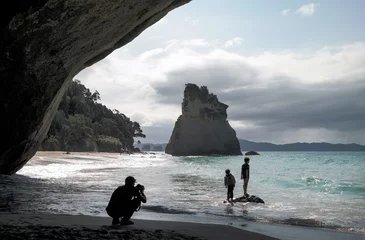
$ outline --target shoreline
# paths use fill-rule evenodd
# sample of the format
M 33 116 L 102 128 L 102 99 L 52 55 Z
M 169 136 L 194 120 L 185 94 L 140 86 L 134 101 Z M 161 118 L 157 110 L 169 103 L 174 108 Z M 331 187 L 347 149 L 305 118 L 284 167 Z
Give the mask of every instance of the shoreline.
M 365 240 L 365 232 L 349 231 L 349 228 L 344 229 L 340 229 L 327 227 L 308 225 L 292 224 L 277 222 L 257 221 L 243 218 L 228 216 L 220 218 L 222 216 L 209 215 L 211 216 L 203 215 L 199 216 L 195 215 L 173 214 L 160 214 L 149 212 L 139 212 L 135 217 L 139 219 L 150 220 L 175 221 L 201 223 L 214 224 L 227 225 L 244 230 L 255 232 L 276 238 L 289 240 L 294 239 L 298 240 L 317 239 L 335 240 L 350 239 L 354 239 Z M 308 238 L 307 235 L 314 236 L 313 238 Z
M 204 221 L 208 223 L 215 223 L 224 224 L 228 223 L 233 226 L 237 225 L 236 223 L 241 221 L 249 223 L 266 224 L 274 224 L 279 226 L 296 227 L 304 227 L 314 229 L 319 229 L 336 231 L 345 233 L 356 234 L 365 234 L 365 228 L 351 226 L 331 225 L 312 219 L 293 218 L 279 219 L 272 218 L 266 217 L 257 217 L 259 218 L 241 216 L 233 215 L 218 215 L 211 213 L 199 213 L 185 212 L 173 209 L 158 208 L 153 206 L 143 206 L 141 210 L 136 217 L 142 216 L 141 219 L 153 219 L 157 216 L 163 220 L 177 219 L 181 219 L 185 221 L 199 222 Z M 240 227 L 238 223 L 238 227 Z
M 37 151 L 33 158 L 36 157 L 61 157 L 63 156 L 68 157 L 66 156 L 80 155 L 84 156 L 91 155 L 98 156 L 103 155 L 110 156 L 129 155 L 128 153 L 107 152 L 76 152 L 58 151 Z M 137 153 L 132 153 L 135 154 L 139 154 Z
M 37 163 L 42 165 L 46 165 L 54 163 L 67 163 L 68 160 L 88 160 L 88 158 L 92 158 L 95 162 L 97 157 L 108 158 L 116 158 L 122 156 L 126 156 L 130 155 L 127 153 L 123 153 L 103 152 L 77 152 L 55 151 L 37 151 L 35 155 L 31 158 L 28 164 L 32 164 L 32 162 L 37 162 Z M 98 160 L 101 161 L 103 160 Z

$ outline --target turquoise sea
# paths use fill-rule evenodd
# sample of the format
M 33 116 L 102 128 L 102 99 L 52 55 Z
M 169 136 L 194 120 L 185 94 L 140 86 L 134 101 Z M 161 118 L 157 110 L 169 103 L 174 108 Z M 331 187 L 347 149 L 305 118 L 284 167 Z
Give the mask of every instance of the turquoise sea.
M 250 156 L 250 178 L 248 193 L 261 197 L 266 204 L 245 203 L 223 204 L 227 191 L 223 184 L 224 170 L 229 167 L 237 182 L 234 192 L 236 198 L 243 195 L 240 171 L 244 156 L 186 157 L 173 157 L 160 152 L 148 152 L 144 154 L 123 155 L 93 154 L 87 155 L 69 154 L 61 158 L 47 157 L 35 157 L 22 169 L 17 174 L 10 176 L 0 176 L 0 212 L 29 213 L 79 214 L 99 216 L 106 216 L 105 207 L 113 190 L 124 182 L 124 178 L 129 175 L 135 176 L 138 183 L 145 185 L 148 201 L 134 217 L 150 219 L 165 217 L 173 219 L 190 218 L 197 218 L 209 221 L 225 222 L 228 218 L 233 224 L 240 224 L 244 222 L 263 222 L 321 227 L 361 233 L 365 233 L 365 152 L 263 152 L 258 156 Z

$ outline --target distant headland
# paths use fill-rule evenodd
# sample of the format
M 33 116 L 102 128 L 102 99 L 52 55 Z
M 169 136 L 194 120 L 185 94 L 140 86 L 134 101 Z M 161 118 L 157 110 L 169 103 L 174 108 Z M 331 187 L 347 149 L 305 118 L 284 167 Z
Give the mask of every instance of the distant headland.
M 322 142 L 320 143 L 316 142 L 312 143 L 298 143 L 280 144 L 276 144 L 264 142 L 256 142 L 240 139 L 239 138 L 240 147 L 241 151 L 365 151 L 365 146 L 353 143 L 349 144 L 334 144 Z M 164 151 L 166 143 L 157 144 L 147 143 L 142 143 L 135 146 L 145 151 L 157 151 L 157 149 L 162 149 L 159 151 Z

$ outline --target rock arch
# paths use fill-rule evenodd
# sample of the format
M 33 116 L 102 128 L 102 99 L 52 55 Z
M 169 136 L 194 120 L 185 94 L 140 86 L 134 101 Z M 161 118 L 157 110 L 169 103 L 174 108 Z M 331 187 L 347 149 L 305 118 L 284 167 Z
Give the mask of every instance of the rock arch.
M 192 0 L 147 0 L 143 1 L 129 0 L 28 0 L 11 2 L 15 6 L 0 6 L 2 37 L 0 41 L 0 114 L 1 118 L 0 131 L 2 140 L 0 146 L 0 174 L 13 174 L 23 167 L 36 152 L 39 145 L 45 136 L 68 84 L 75 75 L 85 68 L 102 59 L 116 49 L 130 42 L 144 30 L 162 18 L 170 11 Z

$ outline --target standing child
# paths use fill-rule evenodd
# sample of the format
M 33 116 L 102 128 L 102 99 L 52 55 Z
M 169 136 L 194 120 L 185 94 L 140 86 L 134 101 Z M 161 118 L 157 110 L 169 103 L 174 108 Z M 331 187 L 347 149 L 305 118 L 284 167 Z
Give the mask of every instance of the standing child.
M 224 178 L 224 182 L 225 186 L 227 189 L 227 201 L 233 200 L 233 192 L 235 185 L 236 182 L 234 176 L 231 174 L 229 169 L 226 169 L 225 173 L 226 173 L 225 177 Z
M 249 197 L 249 193 L 248 195 L 247 190 L 249 179 L 249 163 L 250 159 L 247 157 L 245 157 L 244 160 L 245 163 L 242 165 L 241 172 L 241 180 L 242 178 L 244 182 L 243 184 L 244 196 Z

